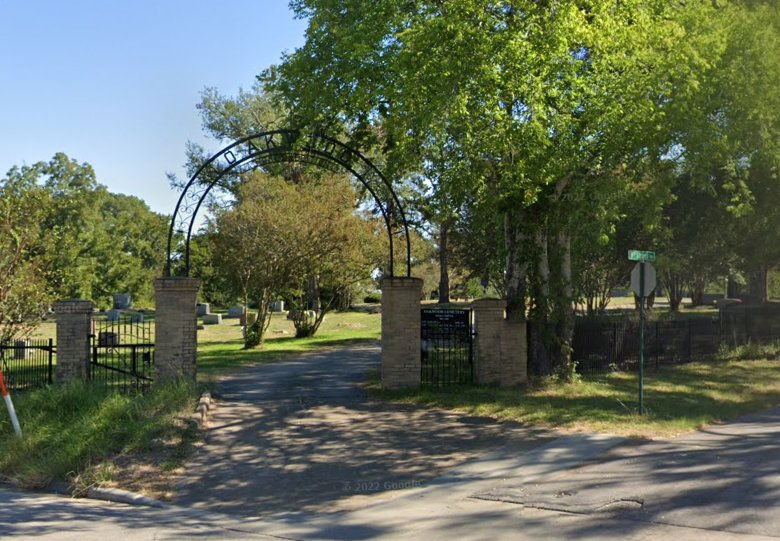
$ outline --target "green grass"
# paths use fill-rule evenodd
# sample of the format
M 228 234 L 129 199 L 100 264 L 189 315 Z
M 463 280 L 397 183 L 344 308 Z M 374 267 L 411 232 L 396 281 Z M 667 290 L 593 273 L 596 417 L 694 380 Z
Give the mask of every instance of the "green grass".
M 79 382 L 62 386 L 56 386 L 14 396 L 15 407 L 21 423 L 23 438 L 18 438 L 14 433 L 7 414 L 0 415 L 0 475 L 23 487 L 43 487 L 53 480 L 69 480 L 79 490 L 97 482 L 109 469 L 99 467 L 114 456 L 123 453 L 133 454 L 144 453 L 167 446 L 178 449 L 187 446 L 196 436 L 197 430 L 191 423 L 182 421 L 182 416 L 189 416 L 194 408 L 197 393 L 193 386 L 183 384 L 160 386 L 143 395 L 109 394 L 103 387 L 94 387 Z M 176 457 L 177 452 L 167 454 Z
M 506 420 L 511 420 L 560 429 L 602 432 L 645 438 L 668 437 L 780 404 L 780 362 L 776 358 L 753 360 L 741 359 L 751 352 L 737 351 L 728 358 L 706 363 L 694 363 L 648 371 L 645 380 L 645 416 L 638 415 L 638 376 L 634 373 L 614 373 L 585 376 L 580 381 L 564 384 L 549 383 L 543 386 L 502 389 L 490 387 L 463 386 L 438 389 L 425 388 L 412 391 L 382 391 L 377 380 L 372 381 L 370 388 L 375 397 L 386 400 L 428 405 Z
M 248 350 L 243 349 L 241 329 L 236 320 L 226 320 L 220 325 L 206 326 L 204 330 L 198 331 L 198 372 L 201 377 L 208 380 L 229 370 L 252 364 L 259 364 L 277 361 L 298 354 L 326 348 L 376 341 L 380 336 L 381 318 L 380 314 L 371 314 L 360 312 L 328 313 L 315 337 L 296 339 L 293 324 L 281 314 L 274 314 L 262 347 Z

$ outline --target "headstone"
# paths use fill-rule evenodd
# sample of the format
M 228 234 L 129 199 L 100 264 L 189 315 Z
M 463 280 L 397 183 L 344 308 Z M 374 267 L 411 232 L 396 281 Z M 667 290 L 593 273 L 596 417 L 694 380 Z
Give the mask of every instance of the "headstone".
M 140 313 L 136 312 L 135 312 L 130 315 L 131 324 L 132 323 L 143 323 L 144 321 L 144 315 Z
M 98 346 L 106 347 L 107 346 L 115 346 L 119 344 L 119 335 L 115 332 L 110 332 L 102 331 L 98 333 Z
M 273 303 L 272 310 L 274 312 L 283 312 L 284 310 L 284 301 L 280 300 Z
M 243 315 L 244 311 L 244 307 L 236 305 L 237 306 L 231 306 L 228 311 L 227 315 L 224 317 L 229 318 L 239 318 Z
M 14 340 L 14 359 L 17 360 L 25 359 L 27 351 L 26 346 L 26 342 L 23 340 L 16 339 L 18 340 Z
M 196 315 L 199 317 L 203 316 L 210 313 L 210 304 L 208 303 L 200 303 L 198 304 L 197 305 L 197 310 Z
M 128 293 L 123 293 L 119 294 L 113 294 L 113 308 L 117 310 L 127 310 L 131 308 L 131 295 Z
M 204 325 L 213 325 L 222 323 L 222 314 L 204 314 L 202 320 Z
M 111 322 L 115 322 L 119 321 L 121 315 L 121 311 L 117 309 L 114 309 L 106 311 L 106 315 L 107 321 Z

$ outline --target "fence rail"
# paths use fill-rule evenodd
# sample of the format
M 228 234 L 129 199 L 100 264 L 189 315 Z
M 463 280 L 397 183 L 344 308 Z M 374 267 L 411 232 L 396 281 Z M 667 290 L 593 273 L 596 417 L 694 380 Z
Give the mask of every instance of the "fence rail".
M 25 340 L 15 340 L 0 344 L 0 368 L 2 368 L 6 383 L 10 390 L 14 392 L 29 390 L 46 386 L 53 382 L 53 372 L 55 348 L 52 339 L 29 339 Z
M 645 364 L 651 366 L 677 364 L 714 358 L 725 348 L 731 348 L 750 343 L 770 343 L 780 339 L 780 311 L 756 308 L 722 313 L 713 317 L 692 317 L 676 320 L 648 322 L 645 328 Z M 576 322 L 573 343 L 573 358 L 581 373 L 625 369 L 635 366 L 639 360 L 639 324 L 631 320 L 608 321 L 604 319 L 594 320 L 583 319 Z

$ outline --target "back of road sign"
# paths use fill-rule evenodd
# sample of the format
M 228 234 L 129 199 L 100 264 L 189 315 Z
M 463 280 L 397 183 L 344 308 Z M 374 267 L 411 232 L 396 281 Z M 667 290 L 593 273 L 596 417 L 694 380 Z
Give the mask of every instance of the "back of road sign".
M 645 298 L 656 288 L 657 282 L 655 268 L 649 263 L 639 262 L 634 267 L 631 273 L 631 289 L 641 298 Z M 645 265 L 644 276 L 644 289 L 641 288 L 640 280 L 641 266 Z

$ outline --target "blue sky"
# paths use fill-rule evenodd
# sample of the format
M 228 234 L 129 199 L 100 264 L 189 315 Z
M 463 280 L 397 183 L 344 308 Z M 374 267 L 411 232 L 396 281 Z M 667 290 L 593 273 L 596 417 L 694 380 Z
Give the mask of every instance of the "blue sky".
M 171 214 L 179 194 L 169 188 L 166 171 L 183 176 L 185 142 L 191 140 L 205 144 L 207 149 L 219 150 L 219 146 L 204 138 L 195 106 L 204 87 L 216 87 L 224 94 L 236 94 L 239 88 L 250 88 L 260 70 L 278 61 L 282 53 L 302 45 L 306 21 L 294 20 L 285 0 L 120 0 L 0 0 L 0 177 L 12 166 L 47 161 L 58 151 L 94 167 L 99 181 L 112 191 L 142 197 L 155 211 Z

